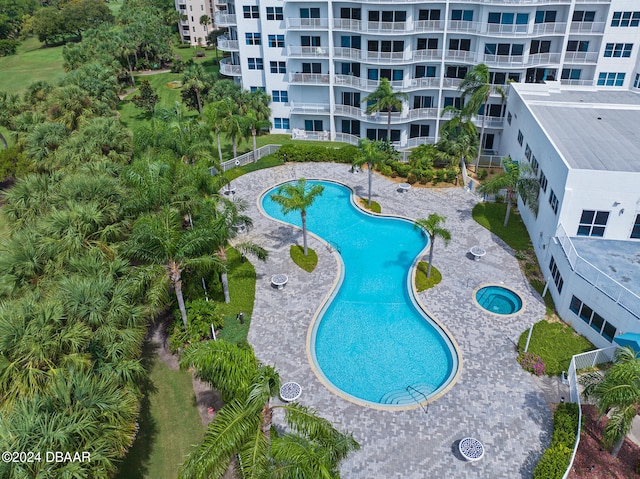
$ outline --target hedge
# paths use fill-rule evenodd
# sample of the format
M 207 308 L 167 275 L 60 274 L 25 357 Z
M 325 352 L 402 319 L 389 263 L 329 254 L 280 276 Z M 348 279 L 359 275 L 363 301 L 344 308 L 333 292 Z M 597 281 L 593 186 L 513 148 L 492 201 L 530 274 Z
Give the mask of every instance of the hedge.
M 574 446 L 578 430 L 578 405 L 573 403 L 560 403 L 554 414 L 553 422 L 554 428 L 551 445 L 544 453 L 541 458 L 534 471 L 533 479 L 562 479 L 568 468 L 572 451 Z
M 288 144 L 283 146 L 277 151 L 276 155 L 284 161 L 289 162 L 325 162 L 352 163 L 359 151 L 357 147 L 349 145 L 336 148 L 327 146 L 313 145 L 308 145 Z

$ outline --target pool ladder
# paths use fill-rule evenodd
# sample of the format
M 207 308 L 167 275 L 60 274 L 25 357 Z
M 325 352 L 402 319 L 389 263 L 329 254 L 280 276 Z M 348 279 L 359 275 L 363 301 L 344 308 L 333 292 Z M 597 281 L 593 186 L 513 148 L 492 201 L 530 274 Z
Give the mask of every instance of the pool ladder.
M 337 243 L 334 242 L 329 240 L 328 242 L 327 240 L 327 249 L 330 251 L 334 250 L 338 252 L 339 253 L 341 253 L 340 249 Z
M 406 390 L 415 402 L 418 403 L 421 408 L 424 412 L 426 414 L 428 414 L 428 408 L 429 404 L 427 401 L 426 406 L 416 399 L 412 391 L 414 391 L 422 396 L 426 400 L 428 400 L 427 396 L 423 393 L 417 389 L 410 385 L 406 386 Z

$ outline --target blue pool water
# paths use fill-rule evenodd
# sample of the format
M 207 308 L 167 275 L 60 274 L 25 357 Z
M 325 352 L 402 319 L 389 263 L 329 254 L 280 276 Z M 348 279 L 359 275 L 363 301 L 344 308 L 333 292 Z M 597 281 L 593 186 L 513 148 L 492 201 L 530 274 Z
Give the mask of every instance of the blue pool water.
M 492 313 L 506 315 L 513 314 L 522 309 L 522 299 L 514 292 L 507 288 L 496 286 L 489 286 L 479 289 L 476 293 L 476 300 L 481 307 Z
M 327 381 L 337 389 L 360 400 L 377 404 L 411 405 L 423 401 L 443 388 L 451 381 L 457 371 L 458 359 L 451 341 L 440 327 L 419 308 L 410 291 L 410 267 L 429 240 L 407 220 L 365 214 L 351 203 L 351 189 L 329 182 L 319 182 L 325 186 L 324 192 L 307 211 L 307 228 L 339 250 L 343 263 L 343 273 L 340 284 L 315 321 L 310 347 L 312 356 Z M 263 195 L 262 208 L 271 217 L 300 226 L 300 212 L 283 215 L 280 207 L 269 198 L 277 187 Z

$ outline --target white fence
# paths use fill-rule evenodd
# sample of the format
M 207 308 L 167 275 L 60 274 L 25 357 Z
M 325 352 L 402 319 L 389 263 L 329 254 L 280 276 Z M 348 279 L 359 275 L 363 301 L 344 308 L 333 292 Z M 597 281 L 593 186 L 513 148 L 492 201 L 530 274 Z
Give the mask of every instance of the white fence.
M 569 368 L 567 379 L 569 383 L 570 397 L 570 402 L 578 404 L 578 425 L 575 443 L 571 456 L 569 465 L 562 479 L 567 479 L 570 473 L 580 441 L 580 436 L 582 417 L 580 394 L 578 383 L 577 372 L 582 369 L 592 368 L 599 364 L 609 362 L 613 360 L 617 347 L 613 347 L 600 349 L 573 356 Z
M 221 164 L 222 171 L 225 172 L 233 168 L 243 166 L 250 163 L 253 163 L 265 156 L 274 153 L 280 149 L 281 145 L 270 144 L 261 147 L 256 150 L 256 156 L 254 159 L 254 152 L 251 151 L 227 161 Z M 210 172 L 212 176 L 218 173 L 214 167 L 210 167 Z

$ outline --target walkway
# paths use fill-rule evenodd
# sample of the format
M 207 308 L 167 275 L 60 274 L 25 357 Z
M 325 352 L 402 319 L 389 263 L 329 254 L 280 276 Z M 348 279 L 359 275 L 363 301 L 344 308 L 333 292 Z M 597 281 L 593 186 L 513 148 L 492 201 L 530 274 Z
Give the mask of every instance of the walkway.
M 299 402 L 312 407 L 343 431 L 351 431 L 363 448 L 345 461 L 341 469 L 343 478 L 530 478 L 541 453 L 550 441 L 551 415 L 543 394 L 530 375 L 522 370 L 516 362 L 515 344 L 520 333 L 544 315 L 545 307 L 538 295 L 529 287 L 508 247 L 471 219 L 471 210 L 476 201 L 474 195 L 461 189 L 431 189 L 415 187 L 402 194 L 397 192 L 397 184 L 374 174 L 372 191 L 374 200 L 381 204 L 383 213 L 399 214 L 414 218 L 425 217 L 434 212 L 445 215 L 453 238 L 447 249 L 441 241 L 436 243 L 434 263 L 443 274 L 443 282 L 435 288 L 420 294 L 420 300 L 451 332 L 462 353 L 463 370 L 460 378 L 450 391 L 429 406 L 427 415 L 420 409 L 398 412 L 381 411 L 359 406 L 338 397 L 324 387 L 311 370 L 306 351 L 307 332 L 310 323 L 336 276 L 336 260 L 324 244 L 310 235 L 309 244 L 319 255 L 318 268 L 312 273 L 306 273 L 293 264 L 289 256 L 289 247 L 293 242 L 302 243 L 301 231 L 261 216 L 255 201 L 263 190 L 279 182 L 299 177 L 334 179 L 351 186 L 363 197 L 367 193 L 367 173 L 350 174 L 348 165 L 322 164 L 289 164 L 279 167 L 256 171 L 234 180 L 238 197 L 247 200 L 254 227 L 245 235 L 270 250 L 268 262 L 255 262 L 257 274 L 256 299 L 249 337 L 259 359 L 278 368 L 283 382 L 296 381 L 304 387 Z M 506 320 L 486 313 L 474 305 L 471 296 L 476 287 L 486 282 L 503 283 L 521 293 L 526 302 L 526 312 Z M 465 437 L 476 437 L 486 448 L 483 459 L 473 463 L 463 461 L 457 449 L 458 441 Z M 290 279 L 283 291 L 271 287 L 271 275 L 285 272 Z M 468 253 L 472 245 L 481 245 L 488 251 L 481 261 L 475 262 Z

